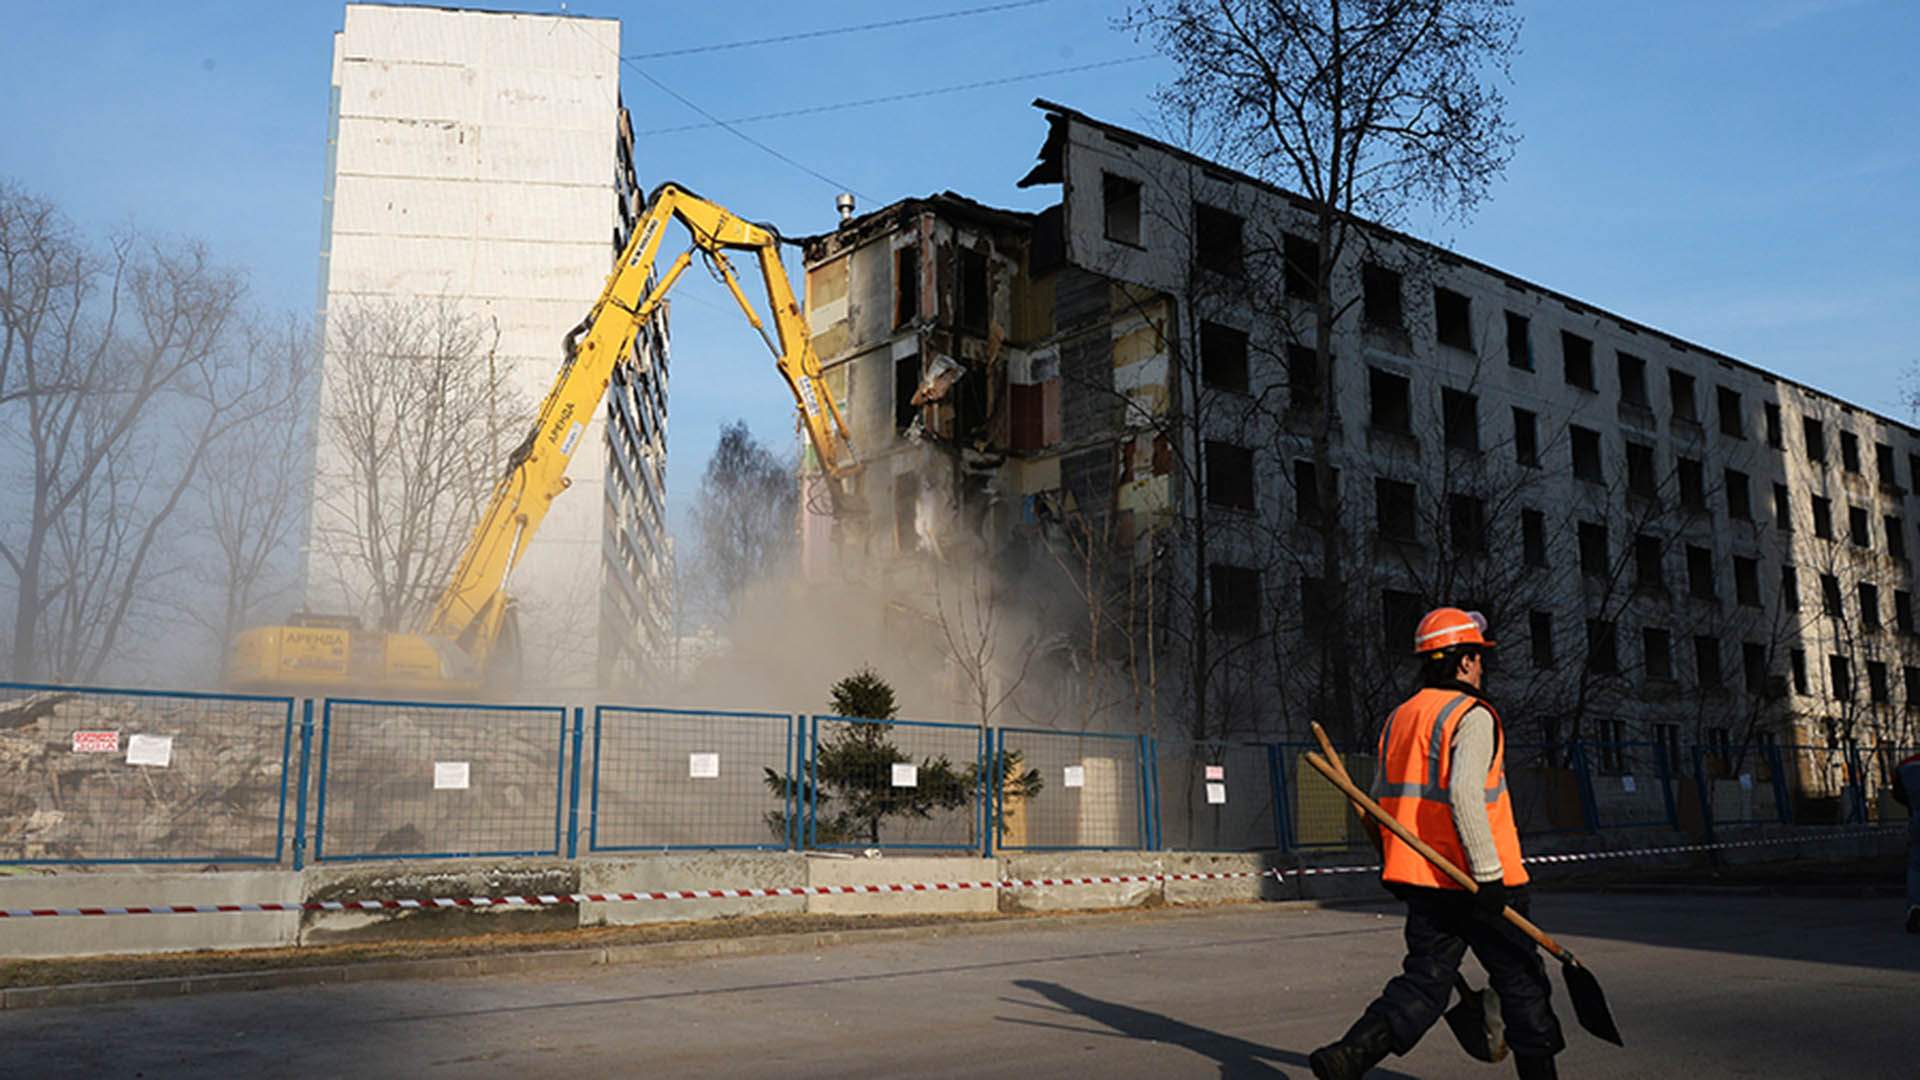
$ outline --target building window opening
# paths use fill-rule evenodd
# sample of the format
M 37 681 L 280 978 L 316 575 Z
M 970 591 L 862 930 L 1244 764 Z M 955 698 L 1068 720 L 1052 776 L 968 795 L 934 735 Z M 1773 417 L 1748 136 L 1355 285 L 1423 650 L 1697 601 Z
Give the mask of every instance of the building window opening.
M 1291 233 L 1283 234 L 1283 286 L 1286 296 L 1309 300 L 1315 299 L 1321 270 L 1319 245 L 1314 241 Z
M 1471 320 L 1471 304 L 1468 297 L 1448 289 L 1435 287 L 1434 298 L 1437 340 L 1442 344 L 1472 352 L 1474 347 Z
M 1595 390 L 1595 385 L 1592 356 L 1593 352 L 1593 343 L 1590 339 L 1564 330 L 1561 335 L 1563 359 L 1563 375 L 1565 384 L 1591 392 Z
M 1244 254 L 1243 219 L 1238 215 L 1197 201 L 1194 205 L 1195 240 L 1194 255 L 1197 265 L 1204 269 L 1227 275 L 1237 275 L 1242 271 Z
M 895 254 L 895 311 L 894 324 L 895 328 L 913 324 L 920 316 L 920 270 L 919 249 L 916 245 L 898 248 Z
M 1401 291 L 1402 277 L 1398 272 L 1368 261 L 1362 266 L 1363 317 L 1366 324 L 1376 328 L 1394 331 L 1404 331 L 1404 321 Z
M 1142 186 L 1139 181 L 1109 173 L 1103 173 L 1104 231 L 1107 239 L 1136 247 L 1142 246 Z
M 1505 314 L 1507 356 L 1511 367 L 1528 371 L 1534 370 L 1534 362 L 1530 338 L 1530 324 L 1528 318 L 1507 310 Z
M 1377 430 L 1404 435 L 1412 435 L 1412 423 L 1409 379 L 1372 367 L 1369 376 L 1370 402 L 1370 425 Z
M 1203 381 L 1210 387 L 1237 393 L 1247 393 L 1249 388 L 1248 359 L 1248 334 L 1238 329 L 1213 322 L 1204 322 L 1201 326 L 1200 346 Z

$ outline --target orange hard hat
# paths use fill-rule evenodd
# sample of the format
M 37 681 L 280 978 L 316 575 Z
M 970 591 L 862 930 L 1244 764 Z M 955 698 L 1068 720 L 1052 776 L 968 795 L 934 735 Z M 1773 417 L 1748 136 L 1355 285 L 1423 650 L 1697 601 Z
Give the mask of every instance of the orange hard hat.
M 1461 646 L 1494 647 L 1497 643 L 1486 636 L 1488 622 L 1484 615 L 1476 611 L 1467 611 L 1453 607 L 1440 607 L 1431 611 L 1420 620 L 1415 632 L 1413 650 L 1417 654 L 1435 653 L 1453 647 Z

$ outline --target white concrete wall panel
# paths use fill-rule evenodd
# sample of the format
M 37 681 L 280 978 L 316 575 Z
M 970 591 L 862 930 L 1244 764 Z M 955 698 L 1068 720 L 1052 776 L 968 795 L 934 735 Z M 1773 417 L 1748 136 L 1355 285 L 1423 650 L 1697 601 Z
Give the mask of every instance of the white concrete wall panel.
M 362 60 L 349 57 L 342 63 L 341 117 L 385 119 L 412 125 L 431 125 L 469 122 L 480 119 L 482 74 L 473 67 Z
M 580 58 L 584 66 L 542 70 L 523 66 L 489 68 L 481 93 L 482 107 L 480 122 L 492 126 L 529 127 L 551 132 L 580 131 L 603 134 L 602 117 L 613 110 L 617 94 L 617 77 L 588 56 Z
M 404 176 L 347 173 L 340 178 L 333 222 L 334 232 L 414 236 L 482 237 L 504 241 L 593 243 L 599 247 L 608 269 L 614 256 L 608 246 L 614 212 L 612 194 L 602 200 L 579 188 L 525 184 L 489 183 Z
M 479 131 L 471 125 L 448 122 L 425 124 L 387 118 L 341 116 L 337 157 L 337 184 L 343 188 L 360 175 L 425 177 L 470 182 L 480 172 Z
M 482 179 L 528 183 L 571 184 L 612 191 L 611 149 L 614 144 L 614 127 L 610 116 L 604 129 L 551 131 L 538 128 L 492 126 L 485 128 L 480 158 Z

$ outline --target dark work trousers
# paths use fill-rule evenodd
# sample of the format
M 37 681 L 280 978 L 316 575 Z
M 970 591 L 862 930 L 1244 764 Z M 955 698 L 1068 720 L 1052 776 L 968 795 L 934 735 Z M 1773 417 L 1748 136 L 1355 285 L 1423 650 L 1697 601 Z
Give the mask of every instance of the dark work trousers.
M 1475 914 L 1469 894 L 1462 891 L 1389 884 L 1389 888 L 1408 905 L 1403 973 L 1393 978 L 1366 1011 L 1384 1018 L 1392 1028 L 1395 1053 L 1406 1054 L 1444 1013 L 1453 992 L 1456 972 L 1467 949 L 1471 948 L 1499 997 L 1507 1042 L 1517 1056 L 1551 1056 L 1566 1046 L 1550 1002 L 1551 986 L 1535 944 L 1503 919 L 1497 921 Z M 1529 896 L 1525 886 L 1509 891 L 1509 905 L 1524 915 L 1529 909 Z

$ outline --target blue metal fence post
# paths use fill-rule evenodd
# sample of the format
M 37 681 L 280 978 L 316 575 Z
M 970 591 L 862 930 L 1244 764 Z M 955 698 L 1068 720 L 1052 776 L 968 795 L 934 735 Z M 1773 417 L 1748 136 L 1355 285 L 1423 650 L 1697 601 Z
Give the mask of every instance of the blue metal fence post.
M 787 850 L 796 850 L 798 833 L 797 815 L 800 786 L 803 781 L 796 764 L 800 751 L 799 740 L 804 730 L 804 715 L 789 714 L 783 755 L 783 817 L 785 825 L 785 846 Z
M 1849 778 L 1849 788 L 1853 797 L 1853 807 L 1850 812 L 1849 823 L 1865 824 L 1869 819 L 1865 775 L 1858 754 L 1857 745 L 1848 747 L 1845 752 Z
M 1777 820 L 1783 825 L 1792 823 L 1792 803 L 1788 790 L 1786 776 L 1778 745 L 1760 747 L 1762 754 L 1768 761 L 1772 778 L 1772 786 L 1775 798 Z
M 1139 846 L 1143 850 L 1152 850 L 1153 839 L 1147 780 L 1148 768 L 1149 738 L 1145 735 L 1135 735 L 1136 762 L 1135 777 L 1137 797 L 1136 828 Z
M 982 736 L 986 765 L 982 772 L 982 789 L 977 793 L 982 802 L 977 816 L 983 823 L 982 836 L 983 844 L 982 849 L 986 857 L 994 856 L 1001 818 L 1007 770 L 1004 754 L 1004 731 L 983 727 Z
M 1674 764 L 1670 759 L 1667 743 L 1662 741 L 1655 743 L 1656 760 L 1658 764 L 1666 814 L 1669 827 L 1677 830 L 1679 826 L 1676 801 L 1673 789 L 1674 779 Z
M 574 711 L 574 724 L 571 747 L 572 753 L 566 853 L 568 858 L 576 858 L 578 854 L 579 817 L 581 785 L 581 761 L 583 749 L 584 708 L 576 707 Z M 596 707 L 596 721 L 598 718 L 598 707 Z
M 1151 836 L 1151 850 L 1165 850 L 1160 787 L 1158 779 L 1158 736 L 1148 736 L 1149 753 L 1146 759 L 1147 771 L 1146 793 L 1151 810 L 1152 831 Z
M 313 699 L 307 698 L 303 702 L 300 732 L 299 778 L 296 793 L 296 819 L 293 846 L 293 869 L 298 872 L 304 868 L 305 860 L 307 790 L 308 786 L 313 717 Z
M 1694 772 L 1703 825 L 1704 837 L 1707 843 L 1712 843 L 1714 838 L 1713 811 L 1713 792 L 1707 780 L 1704 764 L 1705 755 L 1703 747 L 1696 745 L 1692 747 Z
M 1585 825 L 1585 832 L 1596 833 L 1599 827 L 1597 803 L 1592 782 L 1590 766 L 1586 755 L 1584 742 L 1576 740 L 1572 745 L 1572 755 L 1576 771 L 1577 789 Z
M 1276 849 L 1285 850 L 1289 847 L 1286 809 L 1284 795 L 1285 790 L 1281 773 L 1281 751 L 1278 744 L 1268 743 L 1265 747 L 1270 780 L 1271 814 L 1273 820 Z
M 805 774 L 806 778 L 807 807 L 805 837 L 807 847 L 814 847 L 817 843 L 817 812 L 818 790 L 817 764 L 819 733 L 819 717 L 812 716 L 808 725 Z
M 328 699 L 321 705 L 320 750 L 319 766 L 315 782 L 316 790 L 314 800 L 315 807 L 312 850 L 315 861 L 322 861 L 324 857 L 324 835 L 330 740 L 331 714 L 332 700 Z

